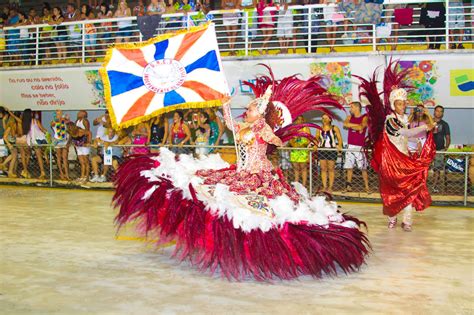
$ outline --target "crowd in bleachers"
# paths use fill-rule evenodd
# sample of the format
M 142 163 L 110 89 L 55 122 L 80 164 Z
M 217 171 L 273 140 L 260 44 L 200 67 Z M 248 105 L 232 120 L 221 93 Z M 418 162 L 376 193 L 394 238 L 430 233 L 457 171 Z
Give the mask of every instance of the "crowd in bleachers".
M 333 53 L 339 45 L 369 44 L 375 28 L 378 41 L 384 41 L 394 50 L 400 40 L 427 43 L 429 49 L 439 49 L 445 41 L 446 8 L 443 2 L 399 4 L 386 4 L 377 0 L 364 1 L 312 0 L 277 1 L 267 0 L 223 0 L 216 6 L 223 10 L 218 14 L 211 14 L 212 2 L 203 0 L 158 0 L 130 2 L 125 0 L 100 2 L 93 0 L 83 3 L 79 0 L 65 5 L 51 7 L 46 1 L 39 12 L 34 8 L 4 7 L 0 20 L 0 28 L 44 24 L 37 34 L 33 28 L 0 30 L 0 56 L 13 64 L 32 64 L 34 60 L 36 37 L 39 33 L 39 54 L 42 63 L 49 63 L 53 60 L 66 60 L 66 51 L 70 60 L 76 63 L 80 47 L 84 44 L 88 61 L 93 62 L 104 55 L 105 47 L 114 43 L 140 40 L 140 29 L 137 21 L 131 19 L 107 22 L 103 19 L 151 16 L 179 13 L 183 16 L 166 17 L 159 24 L 155 34 L 199 24 L 214 18 L 222 29 L 218 36 L 223 50 L 232 55 L 237 53 L 243 46 L 242 36 L 247 32 L 249 49 L 257 48 L 261 54 L 266 53 L 269 48 L 277 46 L 280 53 L 296 52 L 296 47 L 310 47 L 311 52 L 323 45 Z M 450 49 L 463 49 L 463 39 L 472 29 L 472 3 L 464 4 L 462 0 L 451 0 L 450 5 Z M 304 7 L 312 4 L 324 5 L 310 11 Z M 89 23 L 63 25 L 63 22 L 92 21 Z M 288 6 L 294 4 L 303 5 L 295 9 Z M 246 13 L 247 22 L 243 21 Z M 415 30 L 410 30 L 416 23 Z

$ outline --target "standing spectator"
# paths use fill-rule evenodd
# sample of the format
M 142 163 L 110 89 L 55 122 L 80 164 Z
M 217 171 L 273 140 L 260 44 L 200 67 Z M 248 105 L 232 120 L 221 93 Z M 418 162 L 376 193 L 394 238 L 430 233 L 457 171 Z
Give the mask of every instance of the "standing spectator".
M 149 142 L 149 138 L 148 138 L 150 134 L 149 126 L 145 123 L 140 123 L 134 127 L 132 132 L 131 135 L 131 144 L 137 146 L 132 148 L 131 152 L 133 153 L 131 154 L 148 154 L 150 149 L 146 146 Z
M 451 141 L 450 128 L 448 123 L 442 119 L 444 115 L 444 107 L 440 105 L 436 105 L 434 112 L 434 122 L 436 123 L 435 127 L 433 131 L 434 139 L 436 147 L 436 151 L 445 151 L 449 148 Z M 438 183 L 440 176 L 440 172 L 444 171 L 445 161 L 445 154 L 436 154 L 433 167 L 434 175 L 433 192 L 438 193 L 439 191 Z
M 258 17 L 259 27 L 262 31 L 263 35 L 263 41 L 262 46 L 260 50 L 261 53 L 266 53 L 266 49 L 268 48 L 268 43 L 271 39 L 273 35 L 274 24 L 273 15 L 274 14 L 273 9 L 273 5 L 274 5 L 272 0 L 259 0 L 256 7 L 259 18 Z
M 166 5 L 164 1 L 162 0 L 151 0 L 151 1 L 146 10 L 146 14 L 149 15 L 161 15 L 165 13 L 166 11 Z
M 101 48 L 102 50 L 106 48 L 106 44 L 110 42 L 114 35 L 112 31 L 112 27 L 113 23 L 111 22 L 101 22 L 100 24 L 100 28 L 97 36 L 99 40 L 99 44 L 101 44 Z M 105 2 L 102 2 L 99 9 L 98 16 L 99 19 L 108 19 L 113 17 L 113 13 Z
M 54 26 L 50 25 L 42 27 L 40 35 L 40 41 L 41 53 L 46 59 L 43 64 L 51 63 L 52 58 L 51 57 L 51 51 L 53 34 Z M 41 20 L 42 24 L 48 24 L 52 21 L 51 10 L 49 4 L 45 3 L 44 7 L 42 9 L 42 15 Z
M 335 163 L 338 156 L 338 152 L 331 149 L 337 149 L 338 151 L 342 150 L 342 139 L 340 131 L 337 126 L 332 125 L 332 119 L 329 115 L 325 114 L 322 117 L 322 122 L 323 124 L 322 129 L 317 131 L 316 138 L 318 141 L 318 148 L 323 149 L 318 151 L 321 170 L 322 187 L 324 191 L 330 194 L 332 193 L 335 176 Z M 329 179 L 329 187 L 328 184 L 328 177 Z M 331 150 L 323 150 L 325 149 L 329 149 Z
M 7 52 L 10 56 L 10 60 L 14 61 L 13 65 L 16 65 L 16 62 L 19 58 L 19 54 L 18 47 L 20 36 L 20 31 L 16 29 L 11 29 L 6 32 L 6 40 Z M 6 26 L 15 26 L 19 21 L 19 17 L 16 9 L 12 7 L 9 11 L 9 16 L 6 23 Z
M 299 182 L 301 176 L 301 181 L 302 185 L 306 187 L 307 183 L 308 174 L 309 154 L 309 150 L 301 150 L 301 148 L 307 148 L 312 145 L 308 139 L 304 137 L 298 137 L 290 139 L 289 146 L 295 148 L 300 148 L 299 150 L 290 150 L 290 161 L 294 171 L 294 181 Z M 301 124 L 305 123 L 303 116 L 298 116 L 295 121 L 296 124 Z M 301 133 L 305 133 L 310 134 L 310 130 L 307 126 L 298 131 Z
M 67 52 L 64 44 L 67 40 L 67 33 L 66 26 L 62 25 L 64 18 L 61 11 L 60 7 L 54 7 L 53 9 L 52 20 L 48 23 L 55 26 L 56 32 L 56 36 L 54 39 L 57 51 L 57 54 L 60 60 L 64 60 L 67 56 Z
M 67 132 L 66 127 L 68 120 L 63 114 L 62 110 L 57 109 L 54 117 L 50 124 L 53 131 L 53 135 L 52 142 L 55 148 L 56 154 L 56 158 L 57 166 L 59 170 L 61 180 L 69 180 L 69 165 L 68 161 L 69 141 Z
M 45 145 L 47 144 L 46 137 L 46 130 L 42 125 L 39 119 L 33 116 L 31 109 L 26 109 L 22 115 L 22 134 L 26 139 L 26 144 L 29 146 L 33 146 L 39 166 L 40 170 L 40 175 L 39 179 L 45 179 L 46 175 L 44 167 L 43 154 L 42 148 L 37 146 Z M 30 149 L 27 147 L 23 147 L 25 148 L 20 149 L 22 157 L 22 162 L 23 170 L 21 174 L 23 177 L 28 178 L 30 177 L 28 170 L 28 166 L 30 157 Z
M 28 57 L 30 54 L 30 36 L 29 29 L 27 28 L 22 27 L 19 32 L 20 32 L 19 46 L 20 58 L 20 62 L 23 63 L 28 64 L 29 62 Z M 18 12 L 19 21 L 18 22 L 15 26 L 26 26 L 30 24 L 26 14 L 20 11 L 21 12 Z
M 5 53 L 6 47 L 6 43 L 5 32 L 3 28 L 5 27 L 6 20 L 2 18 L 0 18 L 0 68 L 3 64 L 3 58 Z
M 281 52 L 285 54 L 288 53 L 288 47 L 292 38 L 293 40 L 293 48 L 296 49 L 296 45 L 293 30 L 293 14 L 292 10 L 288 8 L 288 3 L 286 2 L 283 7 L 280 8 L 279 12 L 279 16 L 277 22 L 277 36 L 279 39 L 281 50 Z
M 209 118 L 210 132 L 209 141 L 209 145 L 214 146 L 218 146 L 219 144 L 225 129 L 225 127 L 221 119 L 217 116 L 217 111 L 213 108 L 207 108 L 205 112 L 208 114 Z M 209 150 L 209 154 L 210 153 L 214 152 L 215 150 L 216 149 L 212 148 Z
M 90 22 L 84 24 L 85 32 L 85 49 L 88 51 L 91 58 L 91 62 L 96 62 L 95 55 L 97 33 L 96 28 L 94 24 L 89 21 L 95 19 L 95 15 L 92 9 L 89 5 L 83 4 L 81 7 L 81 20 L 85 20 Z
M 79 50 L 82 45 L 82 33 L 80 24 L 72 24 L 68 26 L 69 40 L 68 47 L 72 52 L 73 56 L 78 57 Z M 69 3 L 66 8 L 66 14 L 65 19 L 64 17 L 65 22 L 71 22 L 80 20 L 81 16 L 80 12 L 77 9 L 75 4 Z
M 420 15 L 420 24 L 425 26 L 428 30 L 427 32 L 429 45 L 427 49 L 440 49 L 441 43 L 444 41 L 442 36 L 444 33 L 445 22 L 446 16 L 446 10 L 443 2 L 435 2 L 433 3 L 425 3 L 422 7 Z
M 464 49 L 462 42 L 464 33 L 465 23 L 464 21 L 467 16 L 464 12 L 464 6 L 462 0 L 449 0 L 449 23 L 450 33 L 452 36 L 450 42 L 451 42 L 450 47 L 452 49 Z
M 76 128 L 72 128 L 72 135 L 71 133 L 72 140 L 75 146 L 78 158 L 81 168 L 81 175 L 78 181 L 81 182 L 87 182 L 89 178 L 90 170 L 90 165 L 89 160 L 91 139 L 90 124 L 87 118 L 87 111 L 82 110 L 77 113 L 77 119 L 75 123 Z
M 111 122 L 110 117 L 108 110 L 106 110 L 104 114 L 98 117 L 93 120 L 93 126 L 97 126 L 96 134 L 95 139 L 98 139 L 105 135 L 105 130 L 111 126 Z
M 246 24 L 244 20 L 241 24 L 242 33 L 244 37 L 247 36 L 248 38 L 248 49 L 250 50 L 252 47 L 252 41 L 256 38 L 258 31 L 257 15 L 255 9 L 257 4 L 257 0 L 241 0 L 240 7 L 247 15 L 247 34 L 245 34 Z
M 172 151 L 178 154 L 186 153 L 187 149 L 179 148 L 183 145 L 188 143 L 191 139 L 191 134 L 188 126 L 184 121 L 184 115 L 182 111 L 176 111 L 173 115 L 173 122 L 170 128 L 168 143 L 179 147 L 172 148 Z
M 7 169 L 6 168 L 4 164 L 4 160 L 8 155 L 8 149 L 5 145 L 4 134 L 5 134 L 6 126 L 6 110 L 2 107 L 0 107 L 0 173 L 3 177 L 3 171 Z
M 222 10 L 232 10 L 231 12 L 227 12 L 223 14 L 222 19 L 223 17 L 223 24 L 226 30 L 228 46 L 230 55 L 236 55 L 235 48 L 235 44 L 237 37 L 237 31 L 239 23 L 240 15 L 236 10 L 238 9 L 238 0 L 221 0 L 221 6 Z
M 199 123 L 198 127 L 196 131 L 196 137 L 194 142 L 196 146 L 195 152 L 198 158 L 202 157 L 208 154 L 209 148 L 207 147 L 209 144 L 210 127 L 209 122 L 209 115 L 202 111 L 199 115 Z
M 36 10 L 33 8 L 29 9 L 28 18 L 30 22 L 30 24 L 34 25 L 35 24 L 39 24 L 41 23 L 41 19 L 37 14 Z
M 422 104 L 418 104 L 416 108 L 413 109 L 408 119 L 409 123 L 408 127 L 411 129 L 424 125 L 433 125 L 433 120 L 429 112 Z M 408 151 L 412 154 L 420 154 L 426 141 L 427 137 L 427 131 L 422 129 L 419 133 L 408 138 Z
M 145 15 L 147 11 L 143 0 L 139 0 L 137 4 L 133 9 L 133 15 L 138 17 L 143 16 Z
M 342 23 L 342 21 L 338 19 L 335 19 L 336 15 L 336 12 L 338 8 L 336 5 L 338 1 L 336 0 L 323 0 L 323 4 L 327 6 L 323 8 L 324 18 L 326 24 L 327 36 L 330 52 L 335 52 L 335 47 L 337 34 L 336 33 L 338 30 L 337 25 Z
M 164 114 L 162 114 L 150 120 L 150 126 L 149 128 L 150 132 L 149 139 L 151 146 L 164 146 L 168 138 L 169 126 L 168 120 Z M 152 147 L 151 150 L 152 153 L 157 153 L 160 148 Z
M 119 137 L 113 128 L 107 128 L 102 136 L 98 140 L 98 146 L 103 148 L 102 157 L 100 153 L 92 158 L 92 168 L 93 176 L 91 182 L 107 182 L 107 176 L 110 166 L 104 163 L 102 173 L 99 177 L 99 164 L 104 162 L 105 156 L 107 150 L 111 150 L 112 154 L 112 166 L 115 171 L 118 167 L 123 155 L 121 147 L 115 146 L 119 142 Z
M 363 151 L 363 147 L 365 143 L 366 131 L 367 131 L 368 119 L 366 115 L 361 113 L 362 107 L 360 102 L 352 102 L 350 105 L 350 115 L 345 119 L 344 128 L 348 130 L 348 150 L 345 155 L 345 159 L 344 168 L 346 171 L 347 178 L 345 188 L 346 191 L 352 191 L 352 179 L 354 166 L 357 166 L 361 171 L 366 192 L 370 194 L 367 169 L 367 159 L 365 154 Z
M 118 30 L 116 37 L 116 43 L 129 42 L 132 32 L 132 20 L 123 20 L 117 22 Z M 114 17 L 117 18 L 126 18 L 131 16 L 131 10 L 128 5 L 126 0 L 120 0 L 116 11 Z
M 2 163 L 2 168 L 7 171 L 9 178 L 17 178 L 16 170 L 17 166 L 18 154 L 18 149 L 16 146 L 16 139 L 21 136 L 21 132 L 19 128 L 17 123 L 14 118 L 11 117 L 5 120 L 4 119 L 5 125 L 5 132 L 3 136 L 3 139 L 7 147 L 10 154 L 8 156 Z

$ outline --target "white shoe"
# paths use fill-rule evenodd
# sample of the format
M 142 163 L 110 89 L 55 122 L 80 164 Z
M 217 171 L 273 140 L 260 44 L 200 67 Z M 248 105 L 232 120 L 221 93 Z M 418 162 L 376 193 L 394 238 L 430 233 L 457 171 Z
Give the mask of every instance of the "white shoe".
M 98 182 L 102 183 L 107 181 L 107 178 L 103 175 L 102 175 L 98 178 L 97 182 Z
M 94 175 L 91 179 L 91 180 L 89 181 L 94 183 L 99 181 L 99 176 L 98 175 Z

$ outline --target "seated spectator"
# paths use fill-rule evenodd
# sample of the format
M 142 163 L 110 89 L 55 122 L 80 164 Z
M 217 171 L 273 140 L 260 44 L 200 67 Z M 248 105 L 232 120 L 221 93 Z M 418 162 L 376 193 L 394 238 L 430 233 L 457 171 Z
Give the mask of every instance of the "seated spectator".
M 116 34 L 116 43 L 129 42 L 132 35 L 132 21 L 130 20 L 117 21 L 118 31 Z M 114 15 L 115 18 L 126 18 L 131 16 L 131 10 L 128 5 L 126 0 L 120 0 L 116 11 Z
M 91 62 L 96 62 L 95 53 L 96 47 L 97 31 L 94 23 L 85 23 L 84 27 L 85 29 L 85 48 L 91 58 Z M 91 7 L 85 4 L 81 5 L 81 20 L 89 21 L 95 19 L 95 15 Z
M 433 125 L 433 120 L 428 110 L 422 104 L 418 104 L 416 108 L 412 109 L 412 111 L 409 117 L 409 128 L 412 129 L 424 125 Z M 412 137 L 408 138 L 408 149 L 410 153 L 415 154 L 420 154 L 426 141 L 427 137 L 427 131 L 425 130 Z
M 93 176 L 91 182 L 107 182 L 107 175 L 111 165 L 105 165 L 105 156 L 107 150 L 111 150 L 112 160 L 112 166 L 114 170 L 117 170 L 119 165 L 122 161 L 123 157 L 122 148 L 114 145 L 119 144 L 119 137 L 113 128 L 107 128 L 102 136 L 99 138 L 97 143 L 98 147 L 102 147 L 102 154 L 95 155 L 92 159 L 92 168 Z M 102 173 L 99 177 L 99 165 L 104 162 Z

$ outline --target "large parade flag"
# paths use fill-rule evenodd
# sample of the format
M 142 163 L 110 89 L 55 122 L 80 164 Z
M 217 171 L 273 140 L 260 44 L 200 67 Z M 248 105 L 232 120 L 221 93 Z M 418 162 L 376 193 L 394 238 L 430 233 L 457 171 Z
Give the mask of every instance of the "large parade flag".
M 214 24 L 210 23 L 205 25 L 192 28 L 183 32 L 161 35 L 143 43 L 133 43 L 119 44 L 108 50 L 104 64 L 100 71 L 104 84 L 105 97 L 114 128 L 124 128 L 149 119 L 159 114 L 179 109 L 188 108 L 220 106 L 222 97 L 229 94 L 228 86 L 224 75 L 219 53 Z

